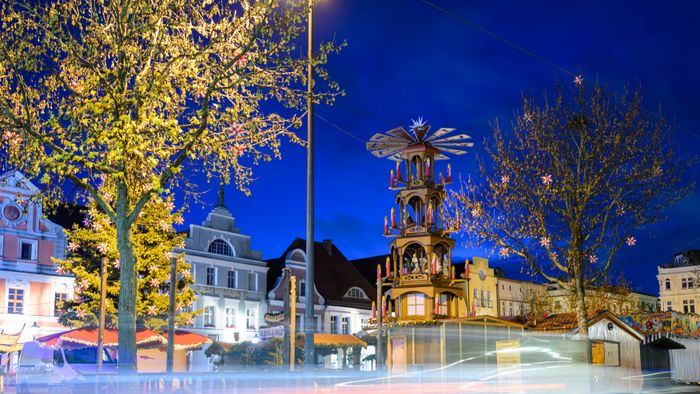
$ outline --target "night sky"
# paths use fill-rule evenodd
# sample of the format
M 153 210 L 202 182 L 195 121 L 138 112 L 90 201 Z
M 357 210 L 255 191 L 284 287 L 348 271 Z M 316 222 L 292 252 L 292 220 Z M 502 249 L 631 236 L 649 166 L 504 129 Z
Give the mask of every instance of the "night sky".
M 362 140 L 394 127 L 410 125 L 411 119 L 422 115 L 434 128 L 453 127 L 472 136 L 475 146 L 468 154 L 451 160 L 454 175 L 476 176 L 475 157 L 483 152 L 483 142 L 491 133 L 490 125 L 497 117 L 503 126 L 508 125 L 523 93 L 539 97 L 557 81 L 570 84 L 574 77 L 547 63 L 553 63 L 569 72 L 583 75 L 587 81 L 600 80 L 611 92 L 621 92 L 625 82 L 642 83 L 648 110 L 659 108 L 679 126 L 676 134 L 685 155 L 696 152 L 700 141 L 700 73 L 696 70 L 700 61 L 700 2 L 550 2 L 546 5 L 529 2 L 496 2 L 434 1 L 436 5 L 536 55 L 537 59 L 418 0 L 322 0 L 317 7 L 315 34 L 317 40 L 345 39 L 349 45 L 329 62 L 329 71 L 347 93 L 333 107 L 317 106 L 317 113 L 338 128 L 316 118 L 316 240 L 331 239 L 349 259 L 388 253 L 389 240 L 382 236 L 383 217 L 388 214 L 395 194 L 387 189 L 392 161 L 376 159 L 366 151 L 364 143 L 337 129 L 339 128 Z M 251 235 L 253 247 L 262 251 L 265 259 L 279 256 L 295 237 L 305 237 L 305 149 L 288 143 L 283 149 L 283 160 L 267 163 L 255 169 L 258 178 L 252 186 L 253 196 L 246 197 L 232 186 L 227 189 L 226 202 L 242 232 Z M 619 253 L 613 270 L 620 270 L 637 290 L 657 294 L 656 265 L 670 261 L 676 252 L 700 247 L 700 195 L 697 191 L 669 212 L 667 222 L 637 232 L 638 245 Z M 186 223 L 201 223 L 216 201 L 216 185 L 201 184 L 201 189 L 211 191 L 204 198 L 206 205 L 193 205 L 185 215 Z M 520 262 L 501 260 L 483 250 L 458 247 L 454 254 L 463 260 L 476 254 L 486 256 L 514 277 L 520 270 Z M 687 181 L 697 181 L 699 171 L 696 165 Z M 305 139 L 305 128 L 298 132 Z

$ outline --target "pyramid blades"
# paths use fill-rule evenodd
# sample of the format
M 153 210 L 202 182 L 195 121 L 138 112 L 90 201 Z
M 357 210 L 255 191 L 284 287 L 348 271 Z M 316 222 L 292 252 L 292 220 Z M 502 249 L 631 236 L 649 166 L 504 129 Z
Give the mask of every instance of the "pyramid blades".
M 414 139 L 406 130 L 401 127 L 398 127 L 393 129 L 386 132 L 385 133 L 385 134 L 392 136 L 398 137 L 402 139 L 404 139 L 409 143 L 414 141 Z
M 440 128 L 432 135 L 423 141 L 425 142 L 429 142 L 434 140 L 446 134 L 448 134 L 456 130 L 455 128 Z

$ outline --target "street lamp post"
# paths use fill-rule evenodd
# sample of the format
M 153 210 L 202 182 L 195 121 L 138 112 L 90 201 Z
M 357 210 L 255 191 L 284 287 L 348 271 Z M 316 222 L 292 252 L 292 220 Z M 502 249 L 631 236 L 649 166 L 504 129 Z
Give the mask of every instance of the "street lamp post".
M 305 365 L 309 370 L 313 367 L 315 358 L 314 339 L 314 302 L 313 298 L 314 290 L 314 141 L 313 74 L 313 0 L 308 0 L 308 25 L 307 29 L 308 43 L 307 88 L 307 205 L 306 228 L 306 254 L 307 262 L 306 266 L 305 313 Z

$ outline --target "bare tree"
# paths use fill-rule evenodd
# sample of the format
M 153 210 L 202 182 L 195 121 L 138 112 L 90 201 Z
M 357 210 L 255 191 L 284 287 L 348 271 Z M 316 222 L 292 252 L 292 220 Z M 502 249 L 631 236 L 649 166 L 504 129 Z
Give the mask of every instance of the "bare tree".
M 673 148 L 672 129 L 660 114 L 650 114 L 644 111 L 640 91 L 626 90 L 620 97 L 612 97 L 599 86 L 586 87 L 581 77 L 577 77 L 572 90 L 559 86 L 538 105 L 530 96 L 523 99 L 521 112 L 516 112 L 511 134 L 504 132 L 496 122 L 493 127 L 493 139 L 486 143 L 486 158 L 479 162 L 483 183 L 465 181 L 460 190 L 451 194 L 449 203 L 453 211 L 458 211 L 464 234 L 478 244 L 491 243 L 501 256 L 516 255 L 524 259 L 533 272 L 575 293 L 578 328 L 583 339 L 588 339 L 588 322 L 585 289 L 597 283 L 609 268 L 621 247 L 632 247 L 636 245 L 635 231 L 663 219 L 663 211 L 687 195 L 691 188 L 683 179 L 690 164 L 687 158 L 679 157 Z

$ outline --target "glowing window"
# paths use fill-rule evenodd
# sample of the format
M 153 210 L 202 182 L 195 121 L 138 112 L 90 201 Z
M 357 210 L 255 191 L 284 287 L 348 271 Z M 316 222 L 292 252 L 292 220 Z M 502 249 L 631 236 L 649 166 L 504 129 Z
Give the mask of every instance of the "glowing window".
M 407 301 L 407 316 L 420 316 L 425 314 L 424 297 L 423 293 L 411 293 L 406 295 Z

